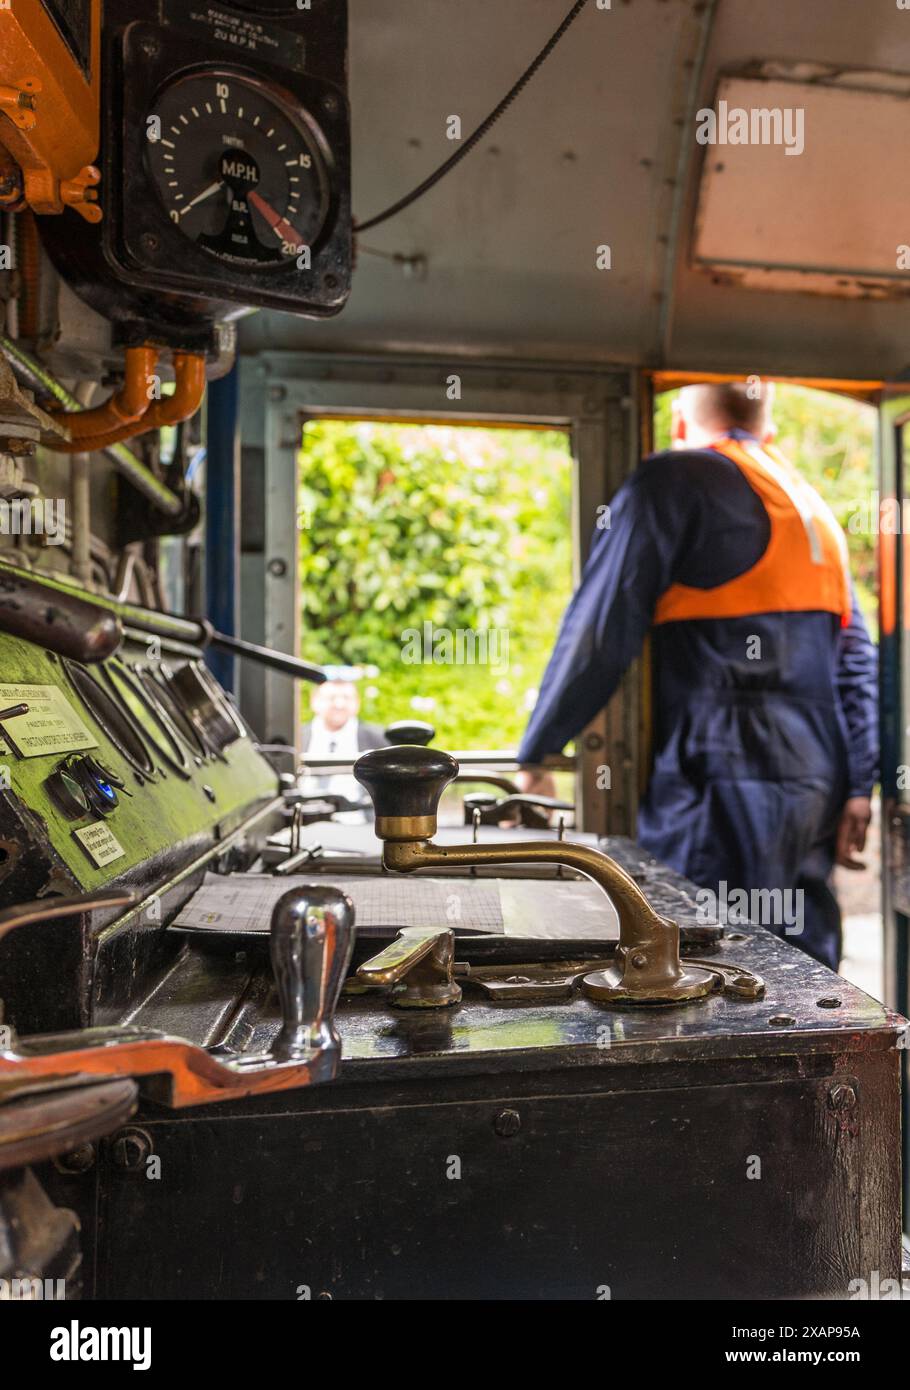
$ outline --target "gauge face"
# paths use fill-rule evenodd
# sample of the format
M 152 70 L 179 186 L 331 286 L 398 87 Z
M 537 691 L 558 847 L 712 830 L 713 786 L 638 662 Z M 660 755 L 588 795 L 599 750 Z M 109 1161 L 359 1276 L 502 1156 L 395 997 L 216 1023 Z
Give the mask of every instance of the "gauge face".
M 154 182 L 171 221 L 194 243 L 222 261 L 260 268 L 285 267 L 316 241 L 327 219 L 330 180 L 315 136 L 266 85 L 230 73 L 214 72 L 181 78 L 160 92 L 148 120 L 148 157 Z

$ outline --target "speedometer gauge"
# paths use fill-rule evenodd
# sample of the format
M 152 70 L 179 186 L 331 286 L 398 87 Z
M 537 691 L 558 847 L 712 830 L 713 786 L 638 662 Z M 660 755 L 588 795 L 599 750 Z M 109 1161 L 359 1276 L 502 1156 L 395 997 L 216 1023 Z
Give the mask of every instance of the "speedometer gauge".
M 329 179 L 315 134 L 297 114 L 262 83 L 239 75 L 211 71 L 177 80 L 160 93 L 147 119 L 148 157 L 154 185 L 170 219 L 184 235 L 213 256 L 229 262 L 281 267 L 315 244 L 325 224 L 329 206 Z

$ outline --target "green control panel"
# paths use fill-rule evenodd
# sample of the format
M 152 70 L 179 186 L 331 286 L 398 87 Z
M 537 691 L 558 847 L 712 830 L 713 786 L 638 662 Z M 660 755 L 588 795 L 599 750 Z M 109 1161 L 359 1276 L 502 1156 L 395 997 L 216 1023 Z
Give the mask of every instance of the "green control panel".
M 242 719 L 200 659 L 158 648 L 157 644 L 126 646 L 115 656 L 92 667 L 66 660 L 25 641 L 0 634 L 0 902 L 4 906 L 47 891 L 66 891 L 67 884 L 87 890 L 114 882 L 138 868 L 182 859 L 230 833 L 246 816 L 278 794 L 278 776 L 257 749 Z M 44 868 L 36 877 L 36 861 Z

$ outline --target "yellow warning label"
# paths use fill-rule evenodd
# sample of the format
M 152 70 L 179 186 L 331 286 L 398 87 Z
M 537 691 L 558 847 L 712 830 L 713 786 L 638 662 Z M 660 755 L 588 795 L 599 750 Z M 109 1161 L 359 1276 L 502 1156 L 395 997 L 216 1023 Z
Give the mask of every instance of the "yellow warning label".
M 59 688 L 52 685 L 0 684 L 0 703 L 4 709 L 24 703 L 27 707 L 27 712 L 2 721 L 2 732 L 17 754 L 23 758 L 66 753 L 97 747 L 97 741 Z
M 107 825 L 101 821 L 74 831 L 74 836 L 81 844 L 96 867 L 101 868 L 123 856 L 125 851 Z

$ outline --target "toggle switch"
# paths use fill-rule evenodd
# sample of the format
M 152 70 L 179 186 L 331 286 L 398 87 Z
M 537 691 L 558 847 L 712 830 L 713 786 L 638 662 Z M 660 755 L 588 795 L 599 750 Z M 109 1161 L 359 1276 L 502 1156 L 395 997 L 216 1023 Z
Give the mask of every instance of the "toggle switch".
M 67 768 L 66 764 L 62 764 L 47 778 L 46 785 L 48 792 L 61 811 L 70 819 L 82 819 L 90 814 L 90 807 L 87 795 L 80 784 Z
M 73 759 L 59 768 L 49 781 L 56 779 L 53 790 L 56 796 L 70 800 L 74 781 L 87 805 L 80 811 L 70 810 L 66 814 L 82 816 L 92 812 L 109 815 L 119 806 L 119 793 L 126 790 L 124 781 L 93 756 L 85 755 Z

